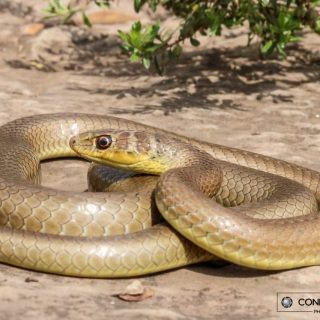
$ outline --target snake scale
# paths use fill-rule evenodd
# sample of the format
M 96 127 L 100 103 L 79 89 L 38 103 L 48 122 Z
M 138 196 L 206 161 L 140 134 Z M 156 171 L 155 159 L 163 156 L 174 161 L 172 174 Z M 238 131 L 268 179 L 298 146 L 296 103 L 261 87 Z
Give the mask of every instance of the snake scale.
M 39 115 L 17 119 L 0 127 L 0 262 L 34 270 L 67 275 L 90 277 L 126 277 L 157 272 L 219 257 L 245 266 L 263 269 L 283 269 L 320 264 L 319 218 L 318 211 L 320 173 L 315 171 L 258 154 L 195 140 L 131 121 L 108 116 L 70 113 Z M 79 193 L 56 190 L 40 186 L 40 161 L 60 157 L 73 157 L 78 156 L 124 169 L 151 174 L 161 174 L 154 193 L 156 203 L 166 221 L 154 225 L 155 218 L 150 212 L 150 199 L 139 189 L 127 192 L 99 193 L 95 192 Z M 111 146 L 103 150 L 96 150 L 96 140 L 101 137 L 110 137 Z

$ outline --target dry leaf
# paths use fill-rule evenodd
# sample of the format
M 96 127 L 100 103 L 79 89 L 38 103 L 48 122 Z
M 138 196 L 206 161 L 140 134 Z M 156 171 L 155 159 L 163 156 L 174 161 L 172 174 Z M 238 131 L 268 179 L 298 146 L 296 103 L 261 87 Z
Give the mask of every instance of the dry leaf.
M 144 289 L 144 288 L 140 281 L 139 280 L 135 280 L 125 288 L 124 294 L 134 295 L 138 295 L 143 293 Z
M 89 18 L 90 22 L 92 25 L 101 24 L 106 25 L 124 23 L 129 21 L 133 21 L 137 19 L 137 17 L 110 10 L 101 10 L 99 11 L 95 11 L 86 13 L 87 17 Z M 78 25 L 82 25 L 84 24 L 82 16 L 77 14 L 73 19 L 74 23 Z
M 144 287 L 141 283 L 140 281 L 136 280 L 129 285 L 125 288 L 124 292 L 121 293 L 117 295 L 117 297 L 125 301 L 132 301 L 130 302 L 138 301 L 142 301 L 151 297 L 154 296 L 154 290 L 149 287 Z
M 36 35 L 44 29 L 44 24 L 40 23 L 33 23 L 24 27 L 24 28 L 22 32 L 23 35 L 34 36 Z

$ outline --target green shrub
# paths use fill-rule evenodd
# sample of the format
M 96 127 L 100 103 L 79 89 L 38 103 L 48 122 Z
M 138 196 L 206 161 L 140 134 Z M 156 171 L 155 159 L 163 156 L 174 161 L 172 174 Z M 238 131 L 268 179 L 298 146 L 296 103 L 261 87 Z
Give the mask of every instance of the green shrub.
M 133 24 L 129 32 L 119 31 L 119 35 L 123 42 L 122 49 L 130 55 L 131 61 L 141 61 L 147 70 L 153 64 L 160 74 L 168 61 L 176 58 L 181 54 L 183 43 L 188 40 L 194 46 L 199 46 L 200 42 L 196 39 L 198 34 L 209 36 L 219 36 L 223 28 L 229 28 L 247 23 L 248 27 L 248 44 L 256 36 L 260 38 L 260 50 L 262 55 L 267 56 L 275 51 L 282 59 L 286 57 L 286 48 L 289 43 L 297 42 L 301 39 L 296 33 L 307 27 L 320 34 L 320 0 L 299 1 L 255 0 L 236 1 L 232 0 L 193 1 L 189 0 L 184 1 L 174 0 L 136 0 L 133 2 L 135 11 L 139 12 L 143 6 L 148 6 L 154 13 L 160 5 L 177 16 L 182 18 L 179 27 L 171 32 L 164 32 L 159 21 L 143 27 L 139 21 Z M 46 11 L 52 15 L 64 15 L 65 22 L 75 13 L 77 9 L 63 6 L 59 0 L 52 0 Z M 95 1 L 99 5 L 107 6 L 113 1 Z M 83 11 L 83 17 L 86 24 L 90 27 L 90 22 Z

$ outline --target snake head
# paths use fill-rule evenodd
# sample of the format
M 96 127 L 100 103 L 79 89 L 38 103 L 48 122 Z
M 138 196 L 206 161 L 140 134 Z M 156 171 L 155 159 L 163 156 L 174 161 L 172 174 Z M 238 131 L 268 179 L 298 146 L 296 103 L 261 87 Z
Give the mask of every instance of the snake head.
M 159 150 L 159 140 L 154 134 L 135 130 L 95 130 L 78 134 L 70 139 L 70 146 L 79 156 L 88 160 L 125 170 L 134 171 L 143 173 L 160 174 L 168 169 L 168 161 L 165 161 L 164 156 Z

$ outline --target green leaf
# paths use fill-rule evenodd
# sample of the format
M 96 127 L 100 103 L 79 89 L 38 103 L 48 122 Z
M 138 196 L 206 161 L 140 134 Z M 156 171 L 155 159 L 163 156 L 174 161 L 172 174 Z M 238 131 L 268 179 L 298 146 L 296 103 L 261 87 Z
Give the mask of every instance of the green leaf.
M 128 42 L 129 38 L 129 35 L 126 33 L 120 30 L 118 30 L 118 33 L 121 40 L 125 42 Z
M 173 48 L 172 53 L 174 57 L 179 57 L 181 54 L 183 49 L 182 48 L 179 44 L 177 45 Z
M 153 25 L 149 25 L 145 30 L 142 35 L 141 40 L 144 46 L 146 46 L 154 42 L 155 38 L 159 36 L 159 32 L 160 26 L 158 22 L 157 23 Z
M 110 6 L 109 0 L 96 0 L 94 1 L 97 6 L 103 9 L 109 8 Z
M 159 0 L 149 0 L 149 6 L 153 12 L 155 12 L 157 7 L 158 1 Z
M 148 46 L 143 50 L 149 53 L 154 54 L 160 49 L 163 48 L 164 45 L 162 44 L 153 44 Z
M 316 21 L 316 24 L 314 30 L 318 33 L 320 33 L 320 19 Z
M 264 54 L 267 54 L 271 52 L 274 46 L 274 44 L 272 40 L 267 41 L 261 48 L 261 52 Z
M 50 2 L 47 7 L 42 10 L 44 13 L 53 14 L 54 12 L 54 8 Z
M 285 44 L 283 43 L 278 43 L 276 47 L 277 47 L 278 52 L 281 57 L 284 58 L 286 57 L 286 54 L 284 50 L 285 46 Z
M 134 10 L 137 12 L 139 12 L 142 6 L 145 4 L 146 0 L 134 0 Z
M 262 6 L 265 7 L 267 7 L 269 5 L 270 1 L 271 0 L 262 0 L 260 1 Z
M 299 37 L 295 36 L 291 36 L 289 40 L 291 42 L 298 42 L 302 39 Z
M 92 26 L 92 25 L 89 18 L 88 17 L 85 12 L 82 12 L 82 18 L 85 25 L 91 28 Z
M 134 52 L 130 57 L 130 61 L 132 62 L 136 62 L 136 61 L 140 60 L 141 57 L 139 53 L 138 52 Z
M 158 20 L 155 24 L 148 26 L 146 31 L 153 39 L 157 36 L 158 36 L 160 28 L 160 23 Z
M 71 19 L 78 11 L 79 10 L 74 10 L 70 9 L 69 13 L 63 18 L 62 23 L 64 24 L 68 23 Z
M 140 32 L 131 32 L 129 35 L 129 41 L 128 39 L 129 44 L 138 49 L 142 49 L 141 46 L 142 41 L 141 34 Z
M 149 69 L 151 64 L 150 58 L 143 58 L 142 60 L 143 66 L 147 69 Z
M 54 3 L 58 9 L 62 10 L 66 9 L 66 8 L 62 2 L 60 1 L 62 0 L 53 0 Z
M 141 22 L 139 21 L 137 21 L 133 23 L 131 30 L 135 32 L 140 32 L 141 30 Z
M 120 49 L 121 49 L 123 53 L 129 53 L 133 51 L 133 48 L 129 46 L 122 44 L 121 46 L 120 44 Z
M 190 43 L 194 46 L 196 47 L 200 45 L 200 43 L 197 39 L 193 38 L 190 38 Z

